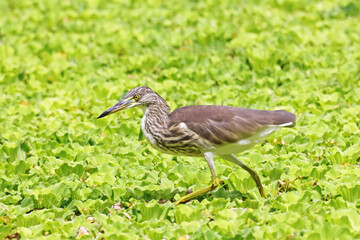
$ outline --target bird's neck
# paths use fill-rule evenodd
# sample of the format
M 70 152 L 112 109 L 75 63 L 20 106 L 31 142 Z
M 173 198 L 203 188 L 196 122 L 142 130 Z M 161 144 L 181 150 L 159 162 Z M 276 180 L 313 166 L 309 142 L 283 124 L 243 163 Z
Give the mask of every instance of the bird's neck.
M 152 123 L 153 124 L 160 128 L 165 127 L 167 127 L 169 119 L 169 116 L 170 108 L 166 102 L 166 101 L 161 98 L 160 98 L 155 101 L 144 108 L 144 113 L 143 120 L 144 124 Z

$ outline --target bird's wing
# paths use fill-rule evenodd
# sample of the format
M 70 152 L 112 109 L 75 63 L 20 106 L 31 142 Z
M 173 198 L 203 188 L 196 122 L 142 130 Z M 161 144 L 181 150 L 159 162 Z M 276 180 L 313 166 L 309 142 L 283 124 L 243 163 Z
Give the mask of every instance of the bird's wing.
M 190 106 L 177 109 L 169 115 L 170 121 L 170 126 L 181 123 L 182 122 L 186 124 L 186 127 L 197 134 L 201 137 L 215 144 L 233 143 L 255 135 L 262 131 L 266 131 L 266 129 L 270 127 L 279 126 L 278 128 L 285 126 L 294 126 L 296 121 L 296 116 L 293 114 L 283 110 L 269 111 L 248 109 L 235 107 L 225 106 L 201 105 L 203 106 Z

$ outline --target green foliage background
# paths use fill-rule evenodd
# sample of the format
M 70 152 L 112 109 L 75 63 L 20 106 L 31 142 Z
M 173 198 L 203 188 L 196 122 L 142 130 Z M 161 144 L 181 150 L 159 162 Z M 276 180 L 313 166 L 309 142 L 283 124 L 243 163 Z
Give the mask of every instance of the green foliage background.
M 255 239 L 360 239 L 360 124 L 360 2 L 356 0 L 330 0 L 324 1 L 302 0 L 203 1 L 49 0 L 0 0 L 0 239 L 17 233 L 25 239 L 46 237 L 50 239 L 76 238 L 79 226 L 86 226 L 91 233 L 81 238 L 176 239 Z M 244 162 L 259 172 L 269 198 L 261 199 L 249 173 L 230 163 L 216 158 L 215 168 L 226 185 L 213 193 L 176 207 L 170 202 L 158 203 L 159 199 L 178 199 L 189 188 L 198 189 L 210 183 L 210 173 L 204 159 L 168 156 L 151 149 L 140 134 L 141 109 L 132 109 L 97 121 L 95 117 L 111 106 L 130 89 L 141 85 L 150 86 L 167 100 L 172 109 L 192 104 L 218 104 L 263 109 L 286 109 L 298 115 L 298 126 L 293 129 L 284 129 L 269 138 L 267 142 L 239 155 Z M 112 206 L 119 202 L 123 207 L 117 212 Z

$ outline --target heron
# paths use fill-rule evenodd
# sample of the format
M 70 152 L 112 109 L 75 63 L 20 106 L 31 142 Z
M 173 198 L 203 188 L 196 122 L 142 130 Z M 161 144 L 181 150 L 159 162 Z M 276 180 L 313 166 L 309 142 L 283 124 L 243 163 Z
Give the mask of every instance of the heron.
M 266 199 L 267 198 L 259 176 L 256 171 L 250 168 L 235 156 L 235 154 L 242 152 L 265 140 L 265 138 L 284 127 L 294 127 L 296 124 L 296 116 L 288 111 L 282 110 L 272 110 L 274 111 L 250 109 L 230 106 L 212 105 L 197 105 L 181 107 L 175 110 L 170 113 L 170 108 L 166 101 L 158 94 L 149 87 L 141 86 L 131 90 L 117 103 L 98 116 L 99 119 L 121 110 L 136 107 L 141 107 L 144 112 L 141 122 L 141 129 L 148 143 L 154 148 L 163 153 L 180 156 L 204 157 L 210 169 L 212 180 L 211 185 L 181 197 L 174 205 L 187 202 L 192 199 L 217 188 L 221 182 L 217 176 L 214 164 L 214 156 L 218 156 L 239 166 L 248 172 L 255 182 L 261 196 Z

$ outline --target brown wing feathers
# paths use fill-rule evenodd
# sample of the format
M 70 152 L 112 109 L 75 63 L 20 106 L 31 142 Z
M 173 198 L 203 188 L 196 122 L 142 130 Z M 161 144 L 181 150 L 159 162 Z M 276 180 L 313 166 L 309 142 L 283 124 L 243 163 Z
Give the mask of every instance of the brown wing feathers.
M 235 142 L 253 135 L 260 129 L 269 125 L 280 125 L 289 123 L 288 127 L 295 125 L 296 120 L 296 116 L 293 114 L 283 110 L 270 111 L 249 109 L 225 106 L 200 105 L 202 106 L 190 106 L 177 109 L 169 115 L 170 121 L 170 126 L 183 122 L 186 124 L 189 129 L 204 138 L 216 144 L 221 144 L 225 142 Z

